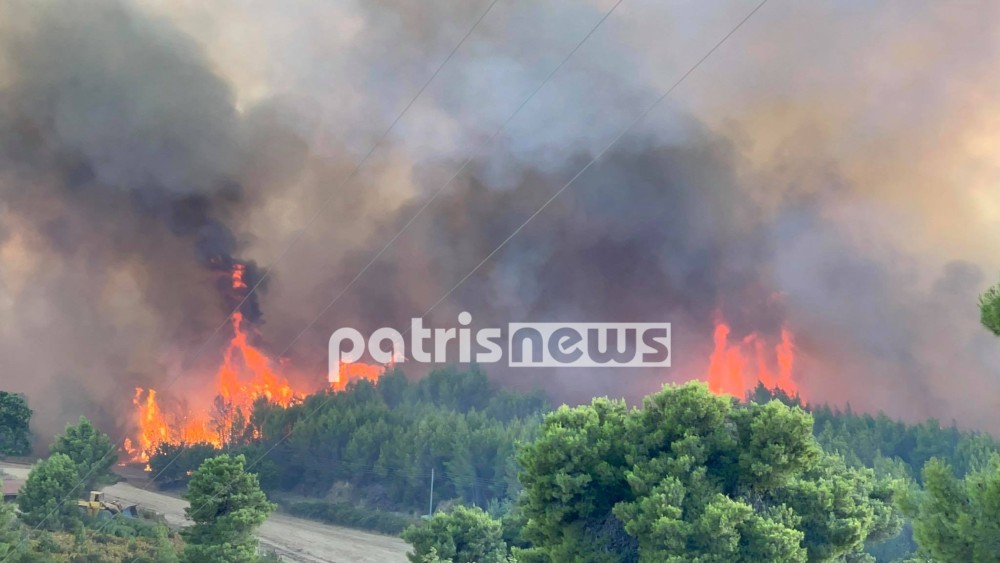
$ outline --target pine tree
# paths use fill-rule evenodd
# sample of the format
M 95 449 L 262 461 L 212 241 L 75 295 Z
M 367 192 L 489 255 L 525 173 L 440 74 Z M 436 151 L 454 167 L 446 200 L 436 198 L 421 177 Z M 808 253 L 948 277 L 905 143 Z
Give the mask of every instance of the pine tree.
M 37 526 L 51 530 L 67 529 L 80 520 L 79 509 L 76 502 L 81 488 L 78 484 L 78 475 L 76 466 L 71 458 L 64 454 L 55 454 L 39 462 L 33 467 L 17 498 L 18 506 L 21 512 L 21 520 L 30 526 Z
M 63 434 L 56 437 L 50 448 L 50 454 L 66 454 L 75 464 L 79 480 L 84 481 L 80 489 L 84 492 L 94 489 L 101 484 L 114 481 L 110 469 L 118 460 L 117 449 L 107 435 L 98 431 L 87 418 L 81 416 L 77 425 L 67 425 Z
M 253 561 L 256 557 L 258 541 L 256 531 L 276 506 L 268 501 L 260 486 L 256 475 L 245 471 L 245 456 L 222 455 L 207 460 L 194 472 L 185 497 L 191 505 L 185 510 L 187 517 L 195 523 L 181 532 L 187 543 L 184 553 L 184 560 L 194 563 L 208 561 L 239 563 Z

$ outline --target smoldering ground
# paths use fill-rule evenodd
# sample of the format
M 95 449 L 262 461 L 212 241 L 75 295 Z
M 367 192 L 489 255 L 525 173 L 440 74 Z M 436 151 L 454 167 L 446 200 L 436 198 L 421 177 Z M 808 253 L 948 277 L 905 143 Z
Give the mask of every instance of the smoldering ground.
M 265 3 L 3 2 L 0 22 L 0 187 L 3 204 L 0 285 L 4 387 L 29 393 L 40 433 L 50 433 L 81 412 L 108 424 L 125 425 L 132 389 L 179 377 L 177 389 L 204 384 L 222 341 L 199 349 L 234 304 L 219 289 L 219 261 L 244 260 L 273 271 L 250 312 L 271 350 L 282 351 L 468 157 L 474 161 L 373 266 L 288 352 L 298 366 L 314 366 L 320 384 L 327 336 L 337 327 L 405 326 L 448 292 L 737 21 L 750 6 L 665 7 L 646 2 L 625 3 L 491 146 L 476 149 L 610 6 L 600 2 L 499 2 L 353 181 L 343 180 L 487 4 L 303 2 L 295 10 Z M 678 91 L 434 310 L 428 323 L 449 324 L 462 309 L 487 324 L 532 320 L 667 321 L 675 323 L 675 368 L 657 373 L 494 373 L 495 378 L 520 385 L 543 384 L 561 400 L 580 401 L 597 394 L 637 396 L 667 382 L 702 376 L 711 348 L 711 327 L 720 315 L 741 335 L 755 331 L 771 336 L 787 325 L 797 337 L 800 385 L 808 397 L 911 418 L 934 416 L 996 430 L 990 398 L 996 393 L 1000 346 L 976 326 L 975 297 L 995 276 L 997 240 L 986 226 L 1000 204 L 981 187 L 997 175 L 989 135 L 965 105 L 994 80 L 984 70 L 997 58 L 997 43 L 972 12 L 945 16 L 931 3 L 911 8 L 905 25 L 893 19 L 894 7 L 838 9 L 832 5 L 768 7 Z M 910 53 L 927 27 L 945 52 L 930 65 L 957 78 L 944 90 Z M 903 104 L 914 112 L 912 121 L 878 110 Z M 975 52 L 977 56 L 949 68 L 947 53 Z M 910 183 L 912 162 L 921 162 L 920 177 L 940 180 Z M 839 35 L 860 17 L 869 27 Z M 952 180 L 947 171 L 964 165 L 962 179 Z M 979 235 L 957 236 L 956 223 Z M 858 96 L 858 82 L 873 92 Z

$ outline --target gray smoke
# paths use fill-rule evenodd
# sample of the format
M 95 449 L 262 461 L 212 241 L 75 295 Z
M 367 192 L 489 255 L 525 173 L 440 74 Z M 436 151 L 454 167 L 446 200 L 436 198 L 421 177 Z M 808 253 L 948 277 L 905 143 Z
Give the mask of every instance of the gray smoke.
M 490 147 L 481 145 L 611 5 L 604 2 L 501 0 L 354 179 L 346 181 L 355 165 L 489 4 L 444 2 L 274 3 L 229 0 L 213 3 L 4 0 L 0 6 L 0 350 L 6 361 L 2 387 L 29 392 L 43 435 L 81 413 L 124 427 L 132 388 L 180 378 L 173 392 L 204 385 L 218 359 L 218 342 L 203 343 L 245 294 L 231 292 L 226 272 L 245 263 L 250 286 L 275 269 L 243 312 L 261 324 L 262 345 L 281 352 L 468 157 L 473 162 L 357 284 L 287 351 L 306 378 L 321 384 L 327 337 L 337 327 L 405 326 L 442 297 L 740 19 L 752 5 L 702 3 L 679 7 L 627 1 Z M 671 321 L 675 328 L 675 368 L 656 372 L 490 372 L 508 385 L 543 385 L 560 399 L 579 402 L 599 393 L 636 397 L 665 383 L 703 376 L 717 317 L 733 325 L 735 339 L 755 331 L 774 340 L 785 326 L 797 336 L 799 384 L 807 397 L 910 418 L 933 416 L 993 430 L 1000 346 L 976 326 L 975 295 L 994 278 L 1000 244 L 988 227 L 1000 214 L 995 192 L 990 108 L 976 92 L 996 91 L 990 73 L 1000 49 L 982 14 L 907 3 L 905 23 L 893 16 L 902 4 L 849 9 L 822 2 L 808 7 L 768 6 L 661 106 L 434 311 L 428 324 L 449 327 L 464 309 L 483 327 L 518 321 Z
M 0 186 L 9 254 L 4 288 L 11 299 L 3 311 L 9 332 L 3 341 L 13 388 L 27 391 L 39 405 L 38 431 L 49 434 L 60 425 L 56 416 L 72 419 L 83 411 L 108 425 L 123 422 L 107 405 L 125 409 L 133 387 L 165 380 L 171 370 L 203 368 L 205 358 L 185 358 L 182 351 L 195 349 L 221 320 L 220 311 L 234 308 L 242 296 L 232 294 L 229 272 L 239 260 L 239 235 L 226 225 L 253 203 L 240 179 L 247 161 L 254 159 L 251 143 L 256 132 L 234 108 L 230 87 L 215 74 L 189 39 L 160 23 L 113 2 L 61 3 L 12 2 L 4 4 L 3 49 L 5 87 L 0 98 Z M 261 317 L 255 297 L 245 301 L 242 311 L 252 321 Z M 245 283 L 253 286 L 260 278 L 260 268 L 246 261 Z M 18 280 L 18 264 L 26 269 Z

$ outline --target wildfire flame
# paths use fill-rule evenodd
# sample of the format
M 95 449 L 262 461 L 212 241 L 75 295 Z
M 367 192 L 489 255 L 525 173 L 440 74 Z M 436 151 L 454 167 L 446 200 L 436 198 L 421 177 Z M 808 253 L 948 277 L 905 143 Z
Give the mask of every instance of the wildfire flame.
M 133 462 L 146 463 L 161 444 L 182 444 L 205 443 L 221 447 L 233 439 L 234 423 L 237 419 L 248 420 L 256 401 L 262 398 L 271 403 L 286 407 L 301 401 L 307 394 L 319 390 L 319 384 L 310 389 L 297 388 L 280 372 L 289 370 L 287 362 L 277 361 L 251 343 L 252 327 L 248 327 L 242 314 L 237 311 L 232 315 L 231 323 L 233 335 L 224 352 L 222 363 L 215 375 L 216 386 L 203 399 L 214 400 L 214 412 L 210 414 L 208 408 L 200 415 L 187 408 L 165 411 L 155 389 L 136 388 L 134 400 L 136 425 L 138 429 L 135 439 L 125 439 L 123 449 Z M 365 380 L 376 382 L 384 371 L 384 367 L 357 362 L 342 365 L 339 380 L 331 384 L 334 391 L 342 391 L 352 381 Z M 232 288 L 238 292 L 248 290 L 244 280 L 245 268 L 244 264 L 236 264 L 231 271 Z
M 405 361 L 405 356 L 394 352 L 387 366 L 374 365 L 356 361 L 350 354 L 342 354 L 335 367 L 331 367 L 327 377 L 331 389 L 335 391 L 343 391 L 350 382 L 366 380 L 372 382 L 377 382 L 386 369 L 391 367 L 398 363 Z
M 251 343 L 252 326 L 248 326 L 242 313 L 236 311 L 231 318 L 233 335 L 224 352 L 222 362 L 215 375 L 216 385 L 203 399 L 214 400 L 214 413 L 205 408 L 202 413 L 186 408 L 164 408 L 155 389 L 136 388 L 133 400 L 138 431 L 134 438 L 124 440 L 123 448 L 133 462 L 148 463 L 150 458 L 162 444 L 182 444 L 205 443 L 221 447 L 232 441 L 234 432 L 244 428 L 234 428 L 234 421 L 248 419 L 257 400 L 262 398 L 272 403 L 287 407 L 300 401 L 309 393 L 320 390 L 320 384 L 311 389 L 296 388 L 281 372 L 289 370 L 287 363 L 276 360 Z M 710 391 L 742 398 L 759 383 L 772 390 L 780 390 L 792 396 L 801 395 L 792 374 L 795 362 L 795 346 L 792 332 L 782 329 L 780 342 L 772 345 L 761 335 L 753 332 L 736 343 L 730 342 L 731 327 L 720 320 L 714 329 L 714 350 L 709 360 L 708 381 Z M 354 362 L 341 362 L 336 372 L 327 376 L 329 388 L 336 392 L 344 390 L 351 382 L 363 380 L 377 382 L 385 370 L 385 366 Z M 234 291 L 245 293 L 248 288 L 244 280 L 245 266 L 237 263 L 230 272 Z
M 331 389 L 338 392 L 344 390 L 350 382 L 365 380 L 376 383 L 386 368 L 378 365 L 367 364 L 362 362 L 355 362 L 353 363 L 341 363 L 339 367 L 340 375 L 336 380 L 330 382 Z
M 714 333 L 714 350 L 709 360 L 708 379 L 709 388 L 712 392 L 729 394 L 741 399 L 759 383 L 771 390 L 781 390 L 791 396 L 801 395 L 793 376 L 795 357 L 794 337 L 788 329 L 782 329 L 780 342 L 771 347 L 764 337 L 754 332 L 735 343 L 730 343 L 731 328 L 724 322 L 716 322 Z

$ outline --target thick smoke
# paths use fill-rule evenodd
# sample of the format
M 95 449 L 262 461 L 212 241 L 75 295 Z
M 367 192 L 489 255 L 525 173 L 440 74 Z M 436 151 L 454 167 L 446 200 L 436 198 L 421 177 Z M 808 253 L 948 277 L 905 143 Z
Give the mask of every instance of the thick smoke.
M 607 2 L 501 0 L 352 181 L 351 170 L 489 3 L 308 1 L 289 6 L 265 2 L 168 3 L 99 1 L 8 1 L 0 4 L 0 258 L 0 351 L 7 360 L 3 386 L 30 393 L 44 434 L 81 412 L 120 424 L 132 388 L 181 376 L 182 385 L 197 385 L 218 359 L 217 346 L 195 353 L 243 295 L 230 292 L 226 272 L 244 262 L 251 287 L 273 265 L 266 289 L 244 305 L 274 351 L 282 351 L 468 157 L 473 162 L 346 294 L 287 351 L 295 363 L 321 380 L 327 337 L 337 327 L 405 326 L 441 298 L 753 7 L 711 2 L 681 7 L 626 1 L 491 146 L 481 145 L 610 6 Z M 492 372 L 510 385 L 543 385 L 562 400 L 580 401 L 598 393 L 636 397 L 663 384 L 703 375 L 715 320 L 724 317 L 738 337 L 754 331 L 774 338 L 785 325 L 797 335 L 800 386 L 809 398 L 912 418 L 932 416 L 993 430 L 1000 346 L 976 325 L 975 295 L 994 278 L 1000 241 L 988 225 L 1000 216 L 994 181 L 999 180 L 995 106 L 985 101 L 1000 48 L 985 16 L 912 3 L 865 8 L 824 4 L 767 6 L 665 103 L 431 313 L 428 324 L 449 327 L 464 309 L 482 326 L 527 320 L 671 321 L 675 328 L 675 367 L 664 372 Z
M 6 370 L 14 388 L 26 390 L 38 404 L 40 433 L 58 428 L 53 413 L 99 415 L 105 424 L 119 422 L 109 406 L 126 407 L 133 387 L 164 380 L 170 371 L 189 367 L 182 351 L 192 350 L 211 333 L 225 307 L 234 308 L 242 296 L 232 294 L 229 272 L 238 261 L 239 238 L 226 224 L 250 202 L 239 179 L 246 161 L 255 157 L 249 149 L 250 129 L 234 108 L 230 87 L 212 71 L 191 42 L 165 25 L 114 3 L 24 3 L 4 4 L 3 49 L 5 87 L 0 102 L 0 185 L 6 234 L 4 290 L 9 299 L 4 309 Z M 245 263 L 244 282 L 253 286 L 260 278 L 260 269 L 252 262 Z M 245 301 L 242 312 L 253 321 L 261 317 L 257 300 Z

